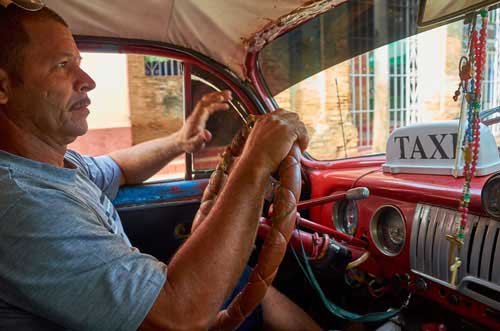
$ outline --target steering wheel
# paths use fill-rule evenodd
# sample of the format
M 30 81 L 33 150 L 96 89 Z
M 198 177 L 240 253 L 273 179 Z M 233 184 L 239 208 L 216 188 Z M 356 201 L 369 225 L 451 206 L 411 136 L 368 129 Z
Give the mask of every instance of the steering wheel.
M 289 153 L 281 163 L 279 167 L 279 175 L 280 181 L 277 187 L 273 204 L 273 214 L 271 218 L 272 227 L 264 242 L 255 267 L 252 272 L 248 282 L 227 308 L 219 312 L 211 330 L 234 330 L 245 320 L 263 299 L 277 272 L 279 266 L 285 254 L 288 242 L 295 227 L 297 204 L 300 196 L 301 182 L 300 162 L 301 150 L 295 143 Z M 248 122 L 235 137 L 230 145 L 226 147 L 202 197 L 201 204 L 193 223 L 199 225 L 210 211 L 223 188 L 229 175 L 235 159 L 240 156 L 249 133 L 255 121 L 254 116 L 249 116 Z

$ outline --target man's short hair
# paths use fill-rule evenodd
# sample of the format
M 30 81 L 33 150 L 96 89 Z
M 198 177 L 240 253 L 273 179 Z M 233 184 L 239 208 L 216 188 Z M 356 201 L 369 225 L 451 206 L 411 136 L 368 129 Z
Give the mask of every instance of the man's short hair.
M 35 12 L 24 10 L 12 4 L 6 7 L 0 6 L 0 68 L 6 70 L 9 75 L 13 79 L 15 83 L 22 83 L 21 74 L 21 69 L 23 65 L 24 58 L 23 49 L 29 43 L 30 39 L 29 35 L 23 23 L 31 19 L 49 19 L 60 23 L 67 27 L 68 25 L 63 18 L 49 8 L 45 7 Z

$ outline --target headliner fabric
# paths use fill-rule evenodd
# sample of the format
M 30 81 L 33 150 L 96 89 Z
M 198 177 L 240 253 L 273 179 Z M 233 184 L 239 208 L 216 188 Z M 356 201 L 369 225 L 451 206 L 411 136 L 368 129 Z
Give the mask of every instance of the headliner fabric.
M 46 5 L 58 13 L 67 21 L 74 35 L 104 36 L 165 42 L 197 51 L 227 66 L 243 79 L 245 75 L 244 64 L 247 49 L 247 41 L 269 24 L 307 4 L 316 1 L 298 0 L 260 0 L 256 1 L 240 0 L 146 0 L 136 1 L 114 0 L 46 0 Z M 323 1 L 317 2 L 332 3 L 336 1 Z

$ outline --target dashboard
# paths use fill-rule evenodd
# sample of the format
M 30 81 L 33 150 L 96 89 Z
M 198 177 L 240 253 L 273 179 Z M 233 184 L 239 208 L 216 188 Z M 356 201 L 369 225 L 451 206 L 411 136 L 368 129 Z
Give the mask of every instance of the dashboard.
M 428 299 L 457 314 L 491 328 L 500 329 L 500 224 L 499 220 L 500 194 L 500 174 L 474 178 L 471 187 L 472 194 L 464 242 L 457 253 L 461 263 L 456 273 L 451 271 L 450 243 L 446 236 L 456 232 L 460 222 L 460 215 L 457 209 L 463 185 L 463 179 L 449 176 L 414 174 L 384 174 L 381 167 L 373 167 L 310 171 L 311 193 L 313 198 L 357 187 L 368 187 L 371 196 L 362 200 L 341 200 L 312 208 L 309 213 L 312 220 L 342 233 L 367 242 L 366 248 L 371 257 L 358 267 L 368 278 L 381 284 L 391 283 L 396 279 L 407 289 L 415 294 Z M 456 279 L 454 286 L 451 281 L 453 275 Z

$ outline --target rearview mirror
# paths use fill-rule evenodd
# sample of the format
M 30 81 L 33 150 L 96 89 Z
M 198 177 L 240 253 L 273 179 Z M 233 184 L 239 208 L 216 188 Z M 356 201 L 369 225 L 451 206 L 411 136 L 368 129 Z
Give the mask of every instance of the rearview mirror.
M 42 0 L 0 0 L 0 5 L 4 7 L 6 7 L 11 4 L 13 4 L 23 9 L 30 11 L 37 11 L 43 8 L 45 5 Z
M 433 25 L 438 25 L 451 20 L 457 20 L 463 18 L 466 14 L 482 8 L 490 6 L 499 2 L 498 0 L 421 0 L 418 17 L 418 25 L 421 27 L 425 27 Z

